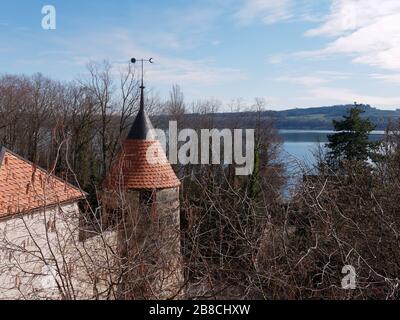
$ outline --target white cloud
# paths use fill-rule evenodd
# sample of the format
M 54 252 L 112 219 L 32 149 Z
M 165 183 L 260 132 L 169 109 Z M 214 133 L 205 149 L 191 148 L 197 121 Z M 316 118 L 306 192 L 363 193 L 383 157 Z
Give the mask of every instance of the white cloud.
M 325 70 L 320 71 L 316 71 L 311 75 L 291 75 L 281 76 L 274 79 L 276 81 L 286 82 L 300 85 L 308 87 L 313 87 L 331 82 L 337 80 L 342 80 L 350 78 L 352 74 L 341 72 Z
M 292 0 L 246 0 L 244 5 L 237 11 L 234 17 L 238 20 L 240 24 L 249 24 L 255 19 L 261 18 L 265 24 L 272 24 L 280 21 L 289 20 L 292 16 L 292 12 L 291 8 L 292 4 Z
M 180 39 L 178 35 L 173 33 L 160 31 L 161 32 L 153 33 L 147 33 L 145 39 L 145 43 L 148 44 L 157 45 L 155 46 L 165 48 L 172 49 L 177 49 L 186 48 L 192 45 Z
M 319 5 L 317 1 L 303 0 L 243 0 L 242 4 L 239 10 L 236 11 L 234 18 L 242 25 L 247 25 L 254 21 L 259 20 L 268 25 L 280 22 L 289 21 L 297 21 L 320 22 L 322 18 L 321 14 L 315 10 L 315 7 Z
M 266 62 L 266 63 L 271 64 L 280 64 L 284 62 L 287 57 L 287 55 L 283 54 L 274 54 L 276 55 L 271 55 L 267 57 Z
M 106 59 L 110 60 L 116 73 L 121 67 L 125 66 L 132 56 L 139 58 L 144 57 L 152 57 L 155 63 L 150 67 L 148 67 L 146 72 L 153 83 L 160 83 L 170 85 L 174 83 L 182 84 L 201 85 L 216 85 L 235 82 L 246 79 L 246 75 L 241 70 L 234 68 L 222 67 L 216 66 L 217 63 L 211 59 L 191 59 L 181 58 L 160 54 L 152 49 L 148 49 L 136 43 L 131 33 L 125 29 L 115 29 L 106 33 L 102 32 L 102 36 L 90 35 L 86 38 L 81 37 L 71 41 L 71 39 L 65 39 L 64 43 L 66 50 L 73 52 L 72 62 L 78 65 L 84 65 L 91 61 L 100 61 Z
M 203 45 L 207 45 L 214 39 L 210 39 L 210 31 L 217 23 L 223 12 L 221 5 L 213 3 L 213 5 L 207 4 L 197 5 L 199 4 L 190 4 L 177 7 L 172 6 L 163 12 L 154 23 L 150 23 L 142 33 L 142 41 L 151 46 L 162 46 L 173 49 L 191 49 Z
M 359 103 L 363 103 L 368 104 L 379 107 L 400 107 L 400 96 L 396 97 L 378 96 L 358 93 L 350 89 L 345 88 L 327 87 L 317 87 L 309 90 L 309 97 L 304 97 L 305 100 L 311 97 L 314 99 L 320 99 L 329 103 L 351 103 L 355 101 Z
M 190 60 L 173 58 L 159 57 L 158 64 L 154 66 L 154 68 L 150 69 L 148 73 L 152 80 L 168 84 L 174 83 L 204 85 L 215 85 L 233 82 L 246 79 L 245 74 L 240 70 L 232 68 L 228 68 L 216 67 L 212 61 L 206 60 Z
M 381 68 L 389 70 L 400 70 L 400 23 L 400 1 L 396 0 L 332 0 L 331 12 L 326 18 L 324 23 L 319 27 L 306 32 L 306 36 L 327 36 L 336 38 L 324 48 L 320 50 L 302 53 L 309 56 L 331 56 L 339 54 L 348 55 L 353 57 L 353 62 Z
M 400 74 L 380 74 L 376 73 L 374 74 L 370 74 L 369 77 L 373 79 L 383 80 L 383 81 L 391 83 L 399 84 L 400 82 Z
M 380 19 L 393 14 L 399 13 L 400 6 L 400 2 L 396 0 L 331 0 L 331 6 L 330 13 L 325 18 L 323 25 L 317 28 L 307 31 L 306 35 L 312 36 L 321 35 L 338 36 L 350 31 L 356 30 L 378 22 Z
M 324 84 L 329 82 L 329 79 L 316 76 L 282 76 L 274 79 L 277 81 L 282 82 L 286 82 L 295 84 L 299 84 L 305 86 L 314 86 Z

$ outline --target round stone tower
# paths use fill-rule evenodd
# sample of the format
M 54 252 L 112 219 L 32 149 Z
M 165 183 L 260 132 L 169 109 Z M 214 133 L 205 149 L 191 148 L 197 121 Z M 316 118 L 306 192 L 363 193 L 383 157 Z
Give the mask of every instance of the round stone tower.
M 119 253 L 124 271 L 118 290 L 120 299 L 175 299 L 181 296 L 183 281 L 182 261 L 180 237 L 180 214 L 179 191 L 180 182 L 174 172 L 159 141 L 154 138 L 152 125 L 144 107 L 144 88 L 142 79 L 140 103 L 140 108 L 128 135 L 122 146 L 122 149 L 105 182 L 106 188 L 106 204 L 108 220 L 113 220 L 113 224 L 118 226 L 118 233 Z

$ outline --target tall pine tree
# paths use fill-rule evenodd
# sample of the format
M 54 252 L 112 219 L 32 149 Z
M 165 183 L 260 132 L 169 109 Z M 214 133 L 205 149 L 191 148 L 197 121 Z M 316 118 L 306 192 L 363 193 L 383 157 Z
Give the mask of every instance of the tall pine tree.
M 348 115 L 344 116 L 344 119 L 339 121 L 334 120 L 333 122 L 335 133 L 328 136 L 329 143 L 326 145 L 330 151 L 326 155 L 326 162 L 330 168 L 336 170 L 342 167 L 344 161 L 355 161 L 367 164 L 369 159 L 375 160 L 378 155 L 377 153 L 379 146 L 379 142 L 375 141 L 369 141 L 369 134 L 375 129 L 375 125 L 368 119 L 361 118 L 361 114 L 365 112 L 360 105 L 355 104 L 355 107 L 348 110 Z

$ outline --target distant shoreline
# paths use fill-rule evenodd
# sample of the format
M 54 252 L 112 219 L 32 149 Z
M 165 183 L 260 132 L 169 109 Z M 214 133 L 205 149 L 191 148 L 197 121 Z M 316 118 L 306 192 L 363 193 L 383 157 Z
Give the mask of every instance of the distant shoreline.
M 283 130 L 278 130 L 278 134 L 284 143 L 328 143 L 328 135 L 335 132 L 331 130 L 299 130 L 281 129 Z M 369 139 L 374 141 L 379 140 L 384 137 L 385 131 L 376 130 L 369 133 Z
M 355 105 L 339 105 L 327 107 L 322 107 L 299 109 L 293 109 L 281 111 L 274 111 L 270 110 L 258 112 L 254 111 L 214 113 L 210 114 L 186 114 L 182 117 L 186 123 L 193 123 L 212 116 L 214 128 L 228 128 L 232 127 L 241 128 L 253 128 L 258 121 L 265 125 L 270 124 L 277 129 L 280 130 L 327 131 L 331 131 L 333 128 L 332 121 L 340 119 L 347 114 L 347 111 Z M 370 119 L 376 126 L 376 131 L 381 131 L 385 130 L 390 122 L 397 122 L 400 118 L 400 110 L 382 110 L 366 105 L 359 106 L 364 110 L 362 117 Z M 166 126 L 170 117 L 165 115 L 155 117 L 160 123 L 161 127 Z
M 278 130 L 279 134 L 292 133 L 313 133 L 330 134 L 336 132 L 332 130 L 322 130 L 304 129 L 280 129 Z M 385 134 L 385 131 L 383 130 L 375 130 L 370 132 L 370 135 L 381 135 Z

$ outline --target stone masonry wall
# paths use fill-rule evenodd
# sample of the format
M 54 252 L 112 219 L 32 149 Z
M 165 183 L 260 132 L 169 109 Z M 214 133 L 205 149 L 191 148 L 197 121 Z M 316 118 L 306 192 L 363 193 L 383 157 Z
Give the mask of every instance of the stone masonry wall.
M 131 210 L 132 214 L 129 218 L 129 228 L 121 230 L 119 238 L 122 250 L 131 268 L 125 279 L 124 284 L 120 289 L 121 298 L 130 299 L 178 299 L 182 294 L 183 278 L 180 233 L 179 188 L 172 188 L 154 191 L 149 195 L 149 191 L 146 191 L 145 202 L 138 191 L 130 193 L 131 203 L 139 210 Z

